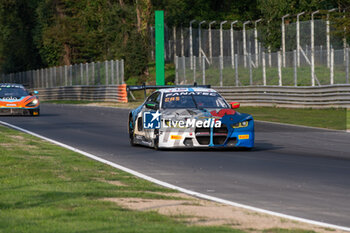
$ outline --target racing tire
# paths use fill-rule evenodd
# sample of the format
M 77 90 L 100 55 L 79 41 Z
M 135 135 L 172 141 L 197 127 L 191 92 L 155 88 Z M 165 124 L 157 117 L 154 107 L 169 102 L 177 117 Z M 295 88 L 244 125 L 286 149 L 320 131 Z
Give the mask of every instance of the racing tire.
M 155 150 L 160 150 L 159 145 L 159 130 L 157 129 L 155 129 L 154 134 L 156 135 L 154 140 L 153 141 L 153 146 Z
M 134 140 L 134 126 L 131 115 L 129 118 L 128 127 L 129 138 L 129 142 L 131 146 L 136 146 L 136 144 Z
M 239 147 L 238 149 L 241 151 L 252 151 L 253 149 L 253 147 Z

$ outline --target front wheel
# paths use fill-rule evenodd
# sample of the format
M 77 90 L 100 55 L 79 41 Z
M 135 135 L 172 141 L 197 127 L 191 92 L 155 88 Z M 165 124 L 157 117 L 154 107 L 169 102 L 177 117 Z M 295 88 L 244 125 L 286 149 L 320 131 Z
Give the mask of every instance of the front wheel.
M 134 139 L 134 126 L 133 121 L 131 116 L 130 116 L 128 124 L 129 141 L 129 142 L 131 146 L 135 146 L 136 145 Z
M 154 132 L 155 136 L 155 137 L 153 141 L 153 146 L 155 150 L 159 150 L 159 130 L 157 129 L 156 128 Z

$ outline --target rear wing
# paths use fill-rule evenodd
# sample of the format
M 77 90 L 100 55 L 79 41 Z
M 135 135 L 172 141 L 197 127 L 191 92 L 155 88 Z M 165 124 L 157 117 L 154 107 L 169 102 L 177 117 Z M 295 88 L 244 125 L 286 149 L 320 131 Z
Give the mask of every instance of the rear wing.
M 148 89 L 157 89 L 176 88 L 187 88 L 198 87 L 207 88 L 211 88 L 211 85 L 197 85 L 197 83 L 195 83 L 192 85 L 154 85 L 146 85 L 144 82 L 143 85 L 128 85 L 127 87 L 127 91 L 130 96 L 135 100 L 134 96 L 132 95 L 132 91 L 135 91 L 144 90 L 144 98 L 146 99 L 147 96 L 146 91 Z

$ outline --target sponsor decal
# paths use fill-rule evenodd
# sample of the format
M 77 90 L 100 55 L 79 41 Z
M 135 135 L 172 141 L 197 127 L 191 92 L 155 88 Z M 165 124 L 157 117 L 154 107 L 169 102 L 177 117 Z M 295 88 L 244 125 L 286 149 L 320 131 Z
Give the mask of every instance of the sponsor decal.
M 181 140 L 182 138 L 182 136 L 178 135 L 171 135 L 171 139 L 174 140 Z
M 185 96 L 195 95 L 210 96 L 218 96 L 218 94 L 214 92 L 210 92 L 196 91 L 184 91 L 182 92 L 166 93 L 165 95 L 166 99 L 168 97 Z
M 8 104 L 5 106 L 12 107 L 16 107 L 18 105 L 14 104 Z
M 196 128 L 220 128 L 221 126 L 221 121 L 216 119 L 208 118 L 203 120 L 199 120 L 191 118 L 192 119 L 182 120 L 177 120 L 179 121 L 171 120 L 167 120 L 163 119 L 162 122 L 164 128 Z
M 167 97 L 169 98 L 165 98 L 164 101 L 167 102 L 180 101 L 180 97 Z
M 7 100 L 18 100 L 18 98 L 14 97 L 4 97 L 1 99 L 0 100 L 6 101 Z
M 21 85 L 15 84 L 1 84 L 0 87 L 3 88 L 19 88 L 23 89 L 25 88 Z
M 249 135 L 239 135 L 238 138 L 241 139 L 249 139 Z
M 218 117 L 222 117 L 226 115 L 234 115 L 236 113 L 235 110 L 231 109 L 223 109 L 218 112 L 216 111 L 212 111 L 210 112 L 212 116 Z
M 163 115 L 158 111 L 156 112 L 144 112 L 143 115 L 143 125 L 145 129 L 159 129 L 162 124 L 164 128 L 197 128 L 220 128 L 222 124 L 220 120 L 216 119 L 214 119 L 211 117 L 205 119 L 201 119 L 189 118 L 182 120 L 169 120 L 161 119 L 161 115 Z
M 143 125 L 145 129 L 159 129 L 161 126 L 161 112 L 160 114 L 158 110 L 157 112 L 144 112 L 143 117 Z

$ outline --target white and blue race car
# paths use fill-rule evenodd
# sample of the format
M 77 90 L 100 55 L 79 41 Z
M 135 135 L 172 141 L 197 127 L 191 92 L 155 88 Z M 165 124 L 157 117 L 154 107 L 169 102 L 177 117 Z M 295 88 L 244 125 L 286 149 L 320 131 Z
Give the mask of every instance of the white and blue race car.
M 129 116 L 128 128 L 130 144 L 135 145 L 137 144 L 157 148 L 180 148 L 203 147 L 213 148 L 218 147 L 236 147 L 249 149 L 254 147 L 254 121 L 252 115 L 237 112 L 236 109 L 241 105 L 235 101 L 229 105 L 221 95 L 213 89 L 194 87 L 192 88 L 175 88 L 161 89 L 154 92 L 146 99 L 144 103 L 137 108 L 130 111 Z

